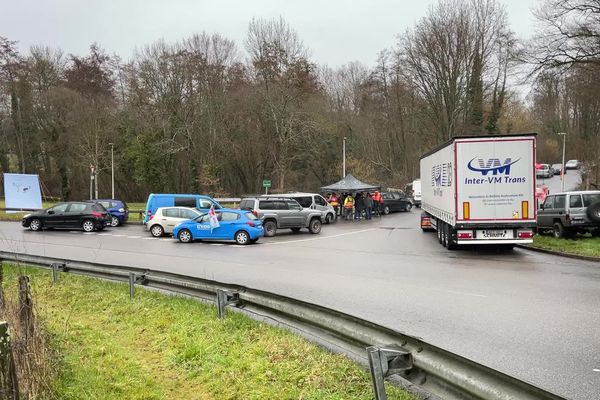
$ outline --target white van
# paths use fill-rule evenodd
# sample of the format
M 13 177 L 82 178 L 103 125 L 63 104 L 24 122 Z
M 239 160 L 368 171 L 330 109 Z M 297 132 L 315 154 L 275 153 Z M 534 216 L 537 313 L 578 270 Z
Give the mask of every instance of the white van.
M 421 181 L 419 180 L 414 180 L 412 183 L 412 195 L 413 203 L 416 207 L 420 207 L 421 205 L 421 198 L 422 200 L 421 191 Z
M 321 218 L 323 222 L 329 224 L 335 221 L 336 217 L 336 213 L 334 207 L 328 203 L 324 197 L 316 193 L 310 193 L 294 192 L 290 193 L 269 195 L 266 196 L 282 197 L 291 198 L 297 201 L 303 208 L 310 209 L 319 210 L 322 216 Z

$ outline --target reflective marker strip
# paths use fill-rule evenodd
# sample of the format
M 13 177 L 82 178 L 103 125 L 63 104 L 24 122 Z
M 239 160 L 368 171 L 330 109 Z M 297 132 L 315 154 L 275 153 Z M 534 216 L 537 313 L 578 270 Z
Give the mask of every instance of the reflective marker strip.
M 529 205 L 528 201 L 522 201 L 522 219 L 528 219 L 529 217 L 528 213 L 529 209 Z
M 468 202 L 463 202 L 463 219 L 467 220 L 470 219 L 470 203 Z

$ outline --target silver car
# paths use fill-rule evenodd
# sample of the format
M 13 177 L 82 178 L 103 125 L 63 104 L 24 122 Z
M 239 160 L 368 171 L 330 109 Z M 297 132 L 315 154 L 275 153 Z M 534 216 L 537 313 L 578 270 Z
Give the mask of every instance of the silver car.
M 201 212 L 193 208 L 183 207 L 162 207 L 157 209 L 156 213 L 152 215 L 146 224 L 146 230 L 150 232 L 155 237 L 160 237 L 166 234 L 172 234 L 174 227 L 184 221 L 196 218 L 202 214 Z

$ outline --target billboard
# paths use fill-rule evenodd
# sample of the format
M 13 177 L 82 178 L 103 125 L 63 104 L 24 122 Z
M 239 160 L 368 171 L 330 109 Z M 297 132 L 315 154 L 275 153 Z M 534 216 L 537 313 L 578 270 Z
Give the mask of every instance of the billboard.
M 5 204 L 5 208 L 21 208 L 42 209 L 42 201 L 39 180 L 39 176 L 32 174 L 20 174 L 4 173 L 4 182 Z

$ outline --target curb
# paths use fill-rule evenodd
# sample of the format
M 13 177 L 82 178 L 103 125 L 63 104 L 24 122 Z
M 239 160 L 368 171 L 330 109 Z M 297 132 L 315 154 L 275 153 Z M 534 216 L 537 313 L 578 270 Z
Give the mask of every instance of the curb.
M 545 249 L 535 247 L 526 245 L 521 245 L 517 244 L 516 247 L 523 249 L 541 253 L 555 255 L 563 257 L 581 260 L 590 261 L 600 262 L 600 257 L 588 256 L 574 254 L 570 253 L 566 253 Z

